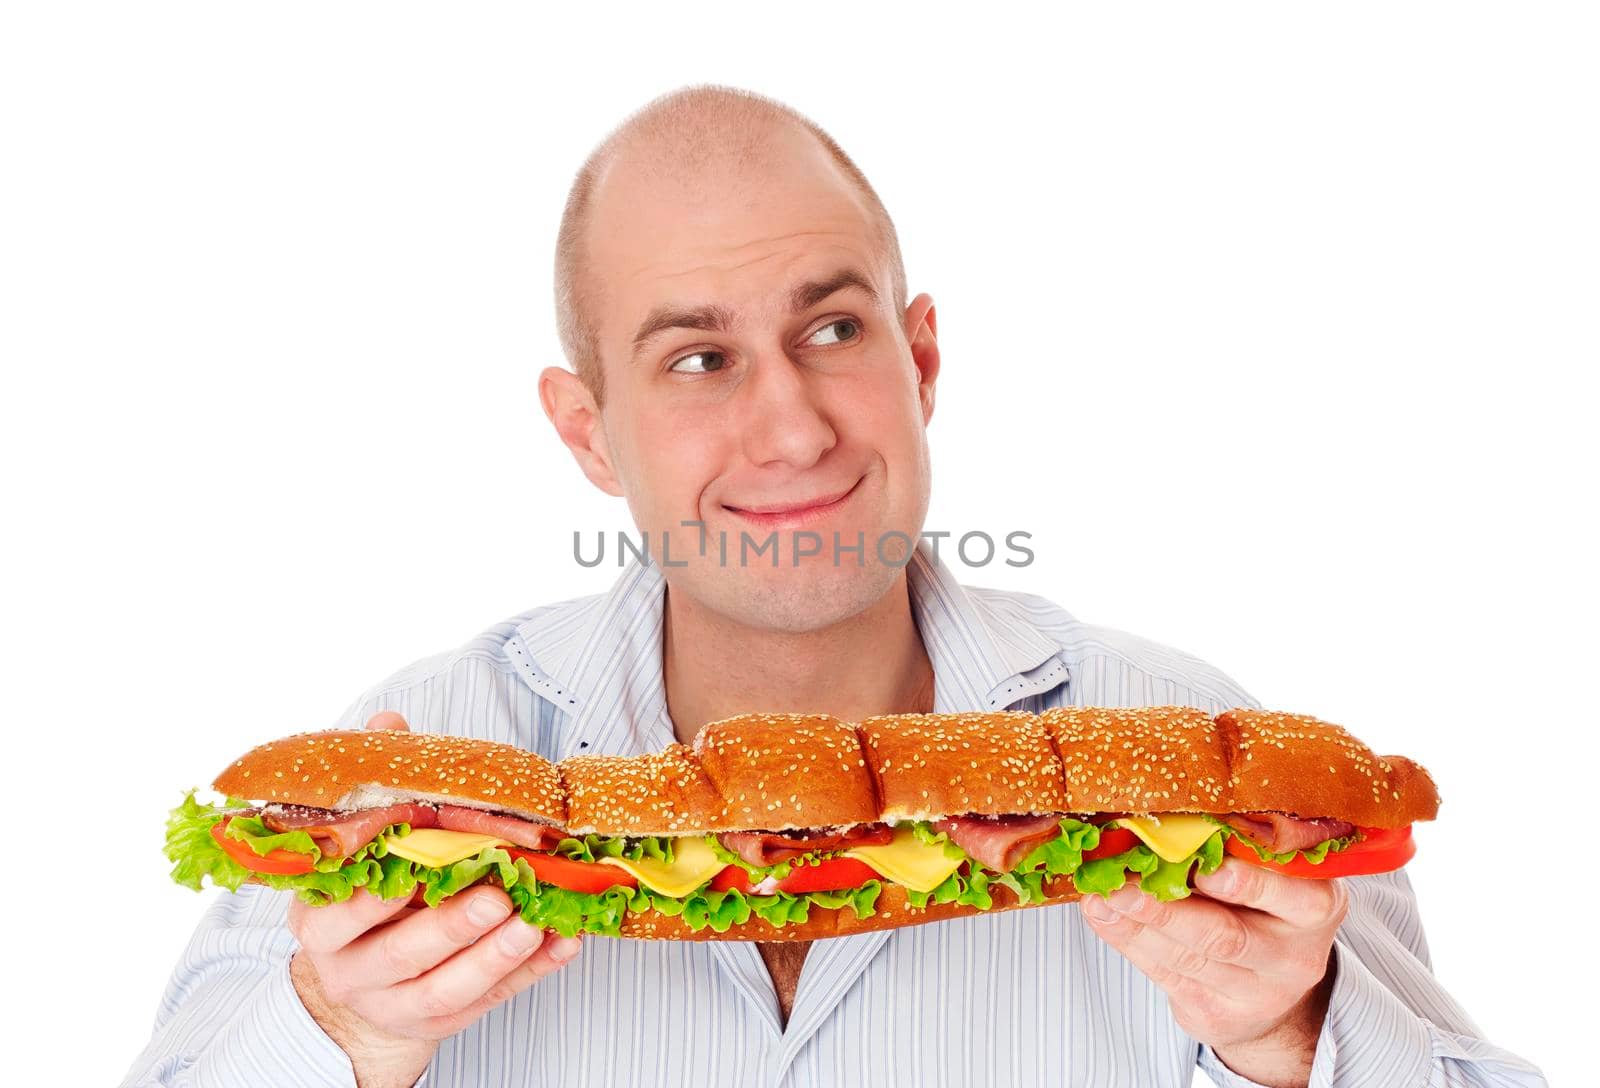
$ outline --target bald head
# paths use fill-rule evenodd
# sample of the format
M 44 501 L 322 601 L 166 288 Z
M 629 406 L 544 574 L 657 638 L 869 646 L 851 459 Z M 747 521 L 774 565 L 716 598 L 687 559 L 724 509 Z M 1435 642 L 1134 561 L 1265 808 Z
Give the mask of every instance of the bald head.
M 605 305 L 605 284 L 591 271 L 590 223 L 598 208 L 603 208 L 607 181 L 625 171 L 648 178 L 651 184 L 691 199 L 708 176 L 746 178 L 755 186 L 763 173 L 784 168 L 784 140 L 798 131 L 821 146 L 838 172 L 839 180 L 857 194 L 870 215 L 883 265 L 888 270 L 890 302 L 897 314 L 906 309 L 906 279 L 896 231 L 886 209 L 863 174 L 833 139 L 815 123 L 784 104 L 749 91 L 717 85 L 693 85 L 659 96 L 628 117 L 595 148 L 579 171 L 569 193 L 558 236 L 554 278 L 558 331 L 567 359 L 600 405 L 604 403 L 605 382 L 601 362 L 599 309 Z

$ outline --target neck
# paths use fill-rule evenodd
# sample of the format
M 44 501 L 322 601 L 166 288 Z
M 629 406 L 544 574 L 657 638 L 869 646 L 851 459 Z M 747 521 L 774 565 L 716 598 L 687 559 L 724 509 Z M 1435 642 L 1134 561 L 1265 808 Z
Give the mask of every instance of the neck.
M 933 705 L 933 670 L 911 611 L 905 570 L 890 589 L 871 608 L 825 629 L 798 633 L 751 628 L 705 610 L 688 598 L 666 592 L 663 655 L 663 672 L 668 708 L 678 741 L 689 744 L 703 724 L 744 713 L 779 712 L 825 713 L 847 721 L 882 714 L 931 712 Z

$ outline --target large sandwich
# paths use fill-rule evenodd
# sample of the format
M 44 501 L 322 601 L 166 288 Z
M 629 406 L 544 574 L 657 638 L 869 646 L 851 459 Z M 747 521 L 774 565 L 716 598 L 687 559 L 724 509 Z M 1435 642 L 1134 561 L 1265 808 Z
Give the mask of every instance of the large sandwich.
M 1392 871 L 1413 855 L 1411 823 L 1436 816 L 1439 795 L 1425 769 L 1402 757 L 1379 757 L 1338 726 L 1304 715 L 1237 709 L 1212 717 L 1195 708 L 1164 707 L 879 716 L 853 723 L 811 714 L 748 714 L 705 725 L 689 744 L 642 756 L 577 755 L 555 763 L 517 747 L 468 738 L 381 730 L 303 733 L 254 748 L 215 779 L 223 805 L 200 804 L 192 790 L 168 820 L 167 850 L 177 882 L 199 889 L 204 878 L 233 891 L 248 881 L 293 891 L 313 905 L 344 900 L 358 887 L 430 907 L 480 881 L 502 885 L 526 922 L 556 931 L 649 939 L 807 940 L 1106 895 L 1131 881 L 1163 901 L 1186 897 L 1193 871 L 1214 872 L 1226 855 L 1296 876 L 1319 878 Z

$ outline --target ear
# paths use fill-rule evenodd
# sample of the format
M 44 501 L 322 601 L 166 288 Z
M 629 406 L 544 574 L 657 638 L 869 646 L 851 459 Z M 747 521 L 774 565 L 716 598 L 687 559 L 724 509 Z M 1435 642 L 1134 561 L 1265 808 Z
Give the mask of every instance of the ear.
M 906 309 L 904 331 L 918 375 L 918 389 L 925 425 L 930 421 L 934 409 L 935 385 L 940 368 L 940 355 L 936 337 L 936 314 L 931 296 L 925 293 L 918 295 Z
M 622 498 L 623 492 L 614 469 L 599 410 L 590 390 L 574 373 L 561 367 L 551 366 L 541 372 L 539 383 L 540 401 L 548 418 L 588 479 L 607 494 Z

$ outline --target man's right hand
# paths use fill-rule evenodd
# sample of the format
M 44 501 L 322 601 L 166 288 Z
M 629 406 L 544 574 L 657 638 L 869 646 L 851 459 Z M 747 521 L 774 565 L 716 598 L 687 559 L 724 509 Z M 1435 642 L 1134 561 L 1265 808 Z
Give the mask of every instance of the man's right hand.
M 440 1040 L 465 1028 L 488 1011 L 564 965 L 579 951 L 578 938 L 558 938 L 522 921 L 502 888 L 482 886 L 459 893 L 435 908 L 411 908 L 409 897 L 383 900 L 361 888 L 343 903 L 313 908 L 297 899 L 290 905 L 288 924 L 301 946 L 290 963 L 291 979 L 310 1015 L 350 1057 L 360 1088 L 409 1088 L 425 1070 Z M 388 711 L 369 720 L 367 728 L 407 728 L 400 715 Z

